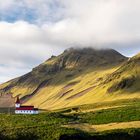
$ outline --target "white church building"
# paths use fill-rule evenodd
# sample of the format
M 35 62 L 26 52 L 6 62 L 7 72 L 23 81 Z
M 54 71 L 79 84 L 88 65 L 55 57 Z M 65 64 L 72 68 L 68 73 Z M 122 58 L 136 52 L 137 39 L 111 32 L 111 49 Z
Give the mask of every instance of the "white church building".
M 21 103 L 19 98 L 18 96 L 15 104 L 15 114 L 38 114 L 39 113 L 38 108 L 34 108 L 34 106 L 21 106 Z

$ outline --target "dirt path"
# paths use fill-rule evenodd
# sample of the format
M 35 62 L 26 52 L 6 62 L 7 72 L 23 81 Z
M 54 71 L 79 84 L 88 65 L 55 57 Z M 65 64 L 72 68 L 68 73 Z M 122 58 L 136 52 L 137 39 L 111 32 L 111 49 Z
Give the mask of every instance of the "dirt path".
M 74 128 L 79 129 L 85 131 L 96 132 L 100 132 L 108 130 L 120 129 L 135 128 L 140 128 L 140 121 L 133 121 L 131 122 L 126 122 L 114 123 L 104 124 L 96 125 L 82 124 L 73 124 L 65 125 L 62 127 Z

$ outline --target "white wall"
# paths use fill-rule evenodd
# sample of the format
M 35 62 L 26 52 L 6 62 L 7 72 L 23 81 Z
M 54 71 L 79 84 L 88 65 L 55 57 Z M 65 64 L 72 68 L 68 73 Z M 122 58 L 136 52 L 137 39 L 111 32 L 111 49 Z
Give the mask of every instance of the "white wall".
M 16 103 L 15 106 L 17 108 L 21 107 L 20 106 L 20 104 Z
M 15 110 L 15 114 L 38 114 L 39 112 L 34 110 L 28 111 L 30 110 L 23 110 L 25 111 L 21 110 Z

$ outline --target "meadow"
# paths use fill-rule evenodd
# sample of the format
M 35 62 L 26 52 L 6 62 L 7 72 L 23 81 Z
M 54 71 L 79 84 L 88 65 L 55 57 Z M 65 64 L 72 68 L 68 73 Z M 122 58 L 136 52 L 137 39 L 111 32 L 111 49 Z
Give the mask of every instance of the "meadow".
M 55 112 L 47 112 L 41 113 L 38 115 L 26 115 L 4 114 L 0 114 L 0 139 L 3 140 L 28 140 L 32 139 L 37 140 L 76 140 L 78 139 L 83 140 L 87 139 L 96 140 L 119 140 L 117 139 L 124 140 L 138 140 L 140 136 L 140 128 L 136 128 L 118 129 L 99 132 L 93 131 L 85 131 L 82 129 L 78 127 L 65 127 L 67 124 L 67 126 L 71 125 L 75 125 L 79 126 L 83 124 L 93 125 L 106 124 L 115 122 L 124 122 L 139 121 L 140 119 L 140 105 L 139 101 L 132 101 L 130 102 L 125 102 L 130 105 L 115 108 L 101 109 L 97 111 L 88 111 L 88 106 L 83 107 L 85 106 L 78 107 L 82 110 L 78 111 L 75 106 L 75 108 L 68 109 Z M 92 104 L 89 109 L 93 108 L 91 106 L 92 106 L 96 107 Z M 116 105 L 118 103 L 111 103 Z M 83 112 L 86 110 L 87 112 Z

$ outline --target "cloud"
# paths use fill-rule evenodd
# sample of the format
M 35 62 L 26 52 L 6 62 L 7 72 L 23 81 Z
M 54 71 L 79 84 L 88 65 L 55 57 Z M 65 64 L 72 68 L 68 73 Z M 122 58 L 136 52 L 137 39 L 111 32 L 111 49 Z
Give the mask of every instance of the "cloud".
M 58 55 L 63 49 L 49 43 L 47 39 L 46 32 L 42 28 L 32 24 L 23 21 L 19 21 L 14 23 L 0 22 L 0 78 L 1 76 L 0 82 L 2 82 L 4 78 L 5 79 L 9 80 L 10 79 L 23 74 L 27 72 L 37 65 L 41 63 L 51 56 L 53 54 L 54 54 Z
M 46 35 L 48 35 L 50 40 L 55 44 L 59 43 L 63 45 L 71 44 L 95 46 L 108 46 L 108 44 L 112 44 L 116 43 L 118 44 L 139 41 L 140 35 L 140 18 L 139 20 L 140 14 L 140 1 L 138 0 L 106 0 L 64 0 L 24 0 L 20 1 L 14 0 L 5 0 L 7 1 L 3 4 L 1 1 L 0 8 L 3 13 L 8 13 L 12 18 L 12 14 L 16 23 L 17 20 L 24 20 L 30 23 L 36 24 L 40 26 L 40 29 L 44 28 L 46 31 Z M 16 15 L 15 12 L 20 12 L 20 14 Z M 2 16 L 6 17 L 5 15 Z
M 40 63 L 49 57 L 53 54 L 56 55 L 68 48 L 72 46 L 82 46 L 87 47 L 91 46 L 95 48 L 100 48 L 109 47 L 121 50 L 126 50 L 123 48 L 135 49 L 134 44 L 137 44 L 137 50 L 140 43 L 140 1 L 138 0 L 85 0 L 28 0 L 6 0 L 3 2 L 0 1 L 0 62 L 0 70 L 3 76 L 1 77 L 7 77 L 8 72 L 4 69 L 9 69 L 12 75 L 8 76 L 10 78 L 15 75 L 16 76 L 30 70 L 31 68 Z M 1 78 L 4 79 L 9 79 L 7 78 Z
M 124 1 L 118 0 L 87 0 L 89 1 L 81 0 L 73 0 L 67 1 L 61 0 L 61 1 L 66 9 L 64 19 L 55 23 L 51 26 L 49 28 L 49 33 L 54 35 L 53 36 L 53 40 L 64 41 L 69 43 L 73 43 L 85 45 L 99 46 L 103 46 L 114 43 L 120 44 L 121 43 L 127 43 L 132 42 L 139 41 L 140 35 L 140 18 L 139 20 L 140 14 L 140 1 L 136 0 L 132 1 L 133 0 L 122 0 Z

